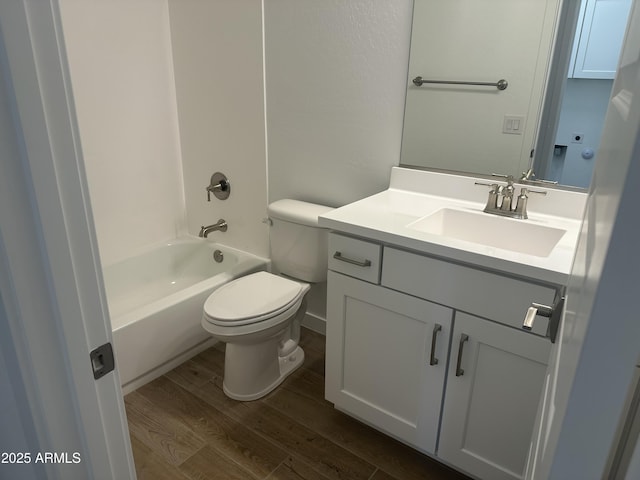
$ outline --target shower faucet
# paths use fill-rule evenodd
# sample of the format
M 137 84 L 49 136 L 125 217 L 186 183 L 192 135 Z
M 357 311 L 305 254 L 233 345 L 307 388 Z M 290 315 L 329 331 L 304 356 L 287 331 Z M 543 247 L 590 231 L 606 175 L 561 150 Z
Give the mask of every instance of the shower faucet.
M 215 172 L 212 176 L 210 180 L 210 184 L 206 188 L 207 196 L 207 200 L 211 202 L 211 193 L 213 193 L 218 199 L 223 200 L 227 199 L 230 194 L 230 183 L 225 175 L 219 172 Z

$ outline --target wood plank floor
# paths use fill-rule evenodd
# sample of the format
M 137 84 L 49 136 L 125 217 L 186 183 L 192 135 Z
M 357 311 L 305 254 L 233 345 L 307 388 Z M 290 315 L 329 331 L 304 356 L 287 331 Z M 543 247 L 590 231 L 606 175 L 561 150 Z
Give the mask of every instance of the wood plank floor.
M 161 377 L 124 397 L 138 479 L 223 480 L 265 479 L 272 480 L 359 480 L 469 480 L 460 474 L 336 410 L 324 398 L 324 336 L 303 328 L 300 342 L 306 356 L 304 365 L 272 393 L 255 402 L 238 402 L 227 398 L 222 391 L 224 354 L 222 345 L 207 350 Z

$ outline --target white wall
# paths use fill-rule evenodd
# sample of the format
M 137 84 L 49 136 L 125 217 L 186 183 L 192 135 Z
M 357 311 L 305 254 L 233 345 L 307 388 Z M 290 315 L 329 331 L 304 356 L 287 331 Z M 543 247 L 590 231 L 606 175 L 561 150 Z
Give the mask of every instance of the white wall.
M 102 263 L 107 264 L 130 255 L 148 245 L 173 238 L 185 230 L 184 199 L 167 4 L 167 0 L 59 0 L 81 139 Z
M 269 197 L 271 201 L 283 198 L 292 198 L 339 206 L 385 189 L 388 185 L 391 165 L 398 165 L 401 141 L 406 77 L 408 64 L 412 0 L 396 0 L 373 2 L 366 0 L 281 0 L 265 2 L 265 32 Z
M 292 198 L 333 206 L 340 206 L 388 188 L 391 167 L 399 163 L 409 51 L 412 5 L 412 0 L 393 0 L 382 2 L 362 0 L 281 0 L 265 2 L 265 35 L 269 200 Z M 308 315 L 305 324 L 322 331 L 326 312 L 326 284 L 313 285 L 308 297 Z
M 201 225 L 210 225 L 222 217 L 229 223 L 228 232 L 215 232 L 209 236 L 214 240 L 262 256 L 268 256 L 268 226 L 261 221 L 266 217 L 267 194 L 262 42 L 262 13 L 260 0 L 235 1 L 169 0 L 170 19 L 179 117 L 189 234 L 197 234 Z M 223 201 L 213 198 L 208 204 L 205 189 L 215 171 L 221 171 L 230 179 L 232 195 Z

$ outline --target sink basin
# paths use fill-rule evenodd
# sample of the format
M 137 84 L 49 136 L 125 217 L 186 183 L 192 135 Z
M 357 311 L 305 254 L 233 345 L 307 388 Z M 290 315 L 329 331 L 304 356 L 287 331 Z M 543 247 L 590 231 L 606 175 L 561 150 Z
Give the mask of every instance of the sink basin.
M 451 238 L 539 257 L 547 257 L 565 233 L 566 230 L 536 224 L 526 220 L 519 220 L 497 216 L 481 212 L 472 212 L 450 208 L 443 208 L 432 214 L 408 224 L 408 228 L 439 236 Z

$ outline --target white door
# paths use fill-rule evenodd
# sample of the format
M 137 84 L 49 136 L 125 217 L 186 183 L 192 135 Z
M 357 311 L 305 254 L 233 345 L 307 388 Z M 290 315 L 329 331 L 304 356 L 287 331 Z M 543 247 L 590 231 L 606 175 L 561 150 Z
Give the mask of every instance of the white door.
M 604 478 L 607 461 L 614 443 L 616 428 L 622 414 L 624 402 L 632 381 L 634 368 L 640 352 L 640 324 L 637 320 L 637 300 L 640 290 L 638 275 L 640 268 L 638 210 L 640 197 L 640 7 L 634 2 L 604 127 L 599 156 L 595 170 L 566 298 L 565 309 L 557 341 L 553 346 L 543 399 L 533 440 L 526 479 L 589 479 Z
M 112 341 L 94 230 L 72 104 L 56 1 L 3 0 L 0 5 L 0 348 L 9 379 L 10 406 L 19 413 L 10 423 L 17 431 L 0 430 L 3 451 L 14 451 L 19 444 L 28 447 L 28 456 L 21 455 L 22 465 L 0 466 L 0 477 L 4 478 L 131 479 L 135 477 L 122 395 L 117 370 L 109 371 L 107 352 L 92 359 L 90 352 Z

